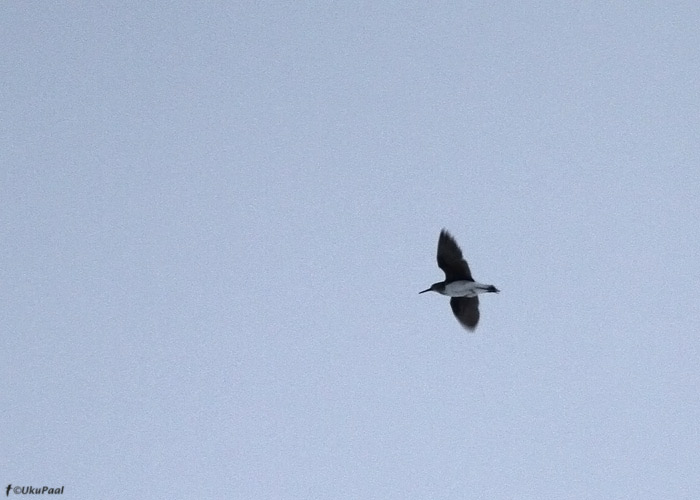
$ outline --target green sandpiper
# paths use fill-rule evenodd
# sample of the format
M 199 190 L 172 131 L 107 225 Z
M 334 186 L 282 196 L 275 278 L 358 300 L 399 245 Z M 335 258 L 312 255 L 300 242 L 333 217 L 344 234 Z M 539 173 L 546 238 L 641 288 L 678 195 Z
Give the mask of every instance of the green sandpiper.
M 437 263 L 445 274 L 445 280 L 434 284 L 429 288 L 418 293 L 433 291 L 451 297 L 450 304 L 453 312 L 458 321 L 467 329 L 472 330 L 476 328 L 480 315 L 478 294 L 485 293 L 500 293 L 496 286 L 479 283 L 473 280 L 469 267 L 462 254 L 461 250 L 449 232 L 443 229 L 440 234 L 437 252 Z

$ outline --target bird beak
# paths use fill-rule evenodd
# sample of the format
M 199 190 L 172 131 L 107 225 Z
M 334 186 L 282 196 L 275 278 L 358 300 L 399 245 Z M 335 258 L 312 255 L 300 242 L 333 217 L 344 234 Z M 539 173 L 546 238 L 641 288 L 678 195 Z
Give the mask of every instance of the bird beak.
M 429 288 L 420 292 L 418 293 L 421 294 L 432 290 L 432 288 Z

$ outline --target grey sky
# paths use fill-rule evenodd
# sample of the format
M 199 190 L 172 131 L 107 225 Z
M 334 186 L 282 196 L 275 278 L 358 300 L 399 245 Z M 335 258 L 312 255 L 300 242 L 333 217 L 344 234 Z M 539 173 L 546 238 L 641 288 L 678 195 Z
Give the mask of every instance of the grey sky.
M 0 144 L 0 382 L 0 485 L 65 485 L 65 498 L 646 499 L 700 497 L 700 37 L 700 5 L 696 2 L 524 2 L 246 2 L 231 3 L 3 2 L 0 8 L 1 45 Z M 451 314 L 448 298 L 418 292 L 443 277 L 434 260 L 438 234 L 444 226 L 458 239 L 476 279 L 497 285 L 503 293 L 482 297 L 480 326 L 473 335 L 463 330 Z

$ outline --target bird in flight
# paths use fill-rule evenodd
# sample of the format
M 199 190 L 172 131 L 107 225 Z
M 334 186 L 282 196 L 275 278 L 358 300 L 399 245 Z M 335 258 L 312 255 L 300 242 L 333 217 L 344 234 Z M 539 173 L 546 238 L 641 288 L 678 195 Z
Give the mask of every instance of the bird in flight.
M 480 317 L 478 293 L 500 293 L 496 286 L 479 283 L 473 280 L 469 267 L 462 254 L 461 250 L 450 233 L 443 228 L 439 237 L 437 253 L 437 263 L 445 274 L 445 280 L 434 284 L 429 288 L 418 293 L 420 294 L 432 291 L 451 297 L 450 304 L 455 317 L 466 329 L 475 330 Z

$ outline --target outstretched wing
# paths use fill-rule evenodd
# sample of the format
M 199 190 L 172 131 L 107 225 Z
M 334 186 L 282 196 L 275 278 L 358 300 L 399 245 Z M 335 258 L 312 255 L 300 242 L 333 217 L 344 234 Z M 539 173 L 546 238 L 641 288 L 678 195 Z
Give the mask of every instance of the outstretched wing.
M 473 281 L 469 267 L 467 263 L 464 259 L 461 250 L 452 236 L 447 231 L 443 229 L 440 234 L 437 253 L 437 261 L 438 265 L 444 272 L 446 276 L 446 281 L 465 280 Z
M 479 307 L 479 300 L 477 296 L 472 297 L 454 297 L 449 301 L 453 312 L 458 321 L 467 329 L 472 330 L 476 328 L 480 315 L 478 305 Z

